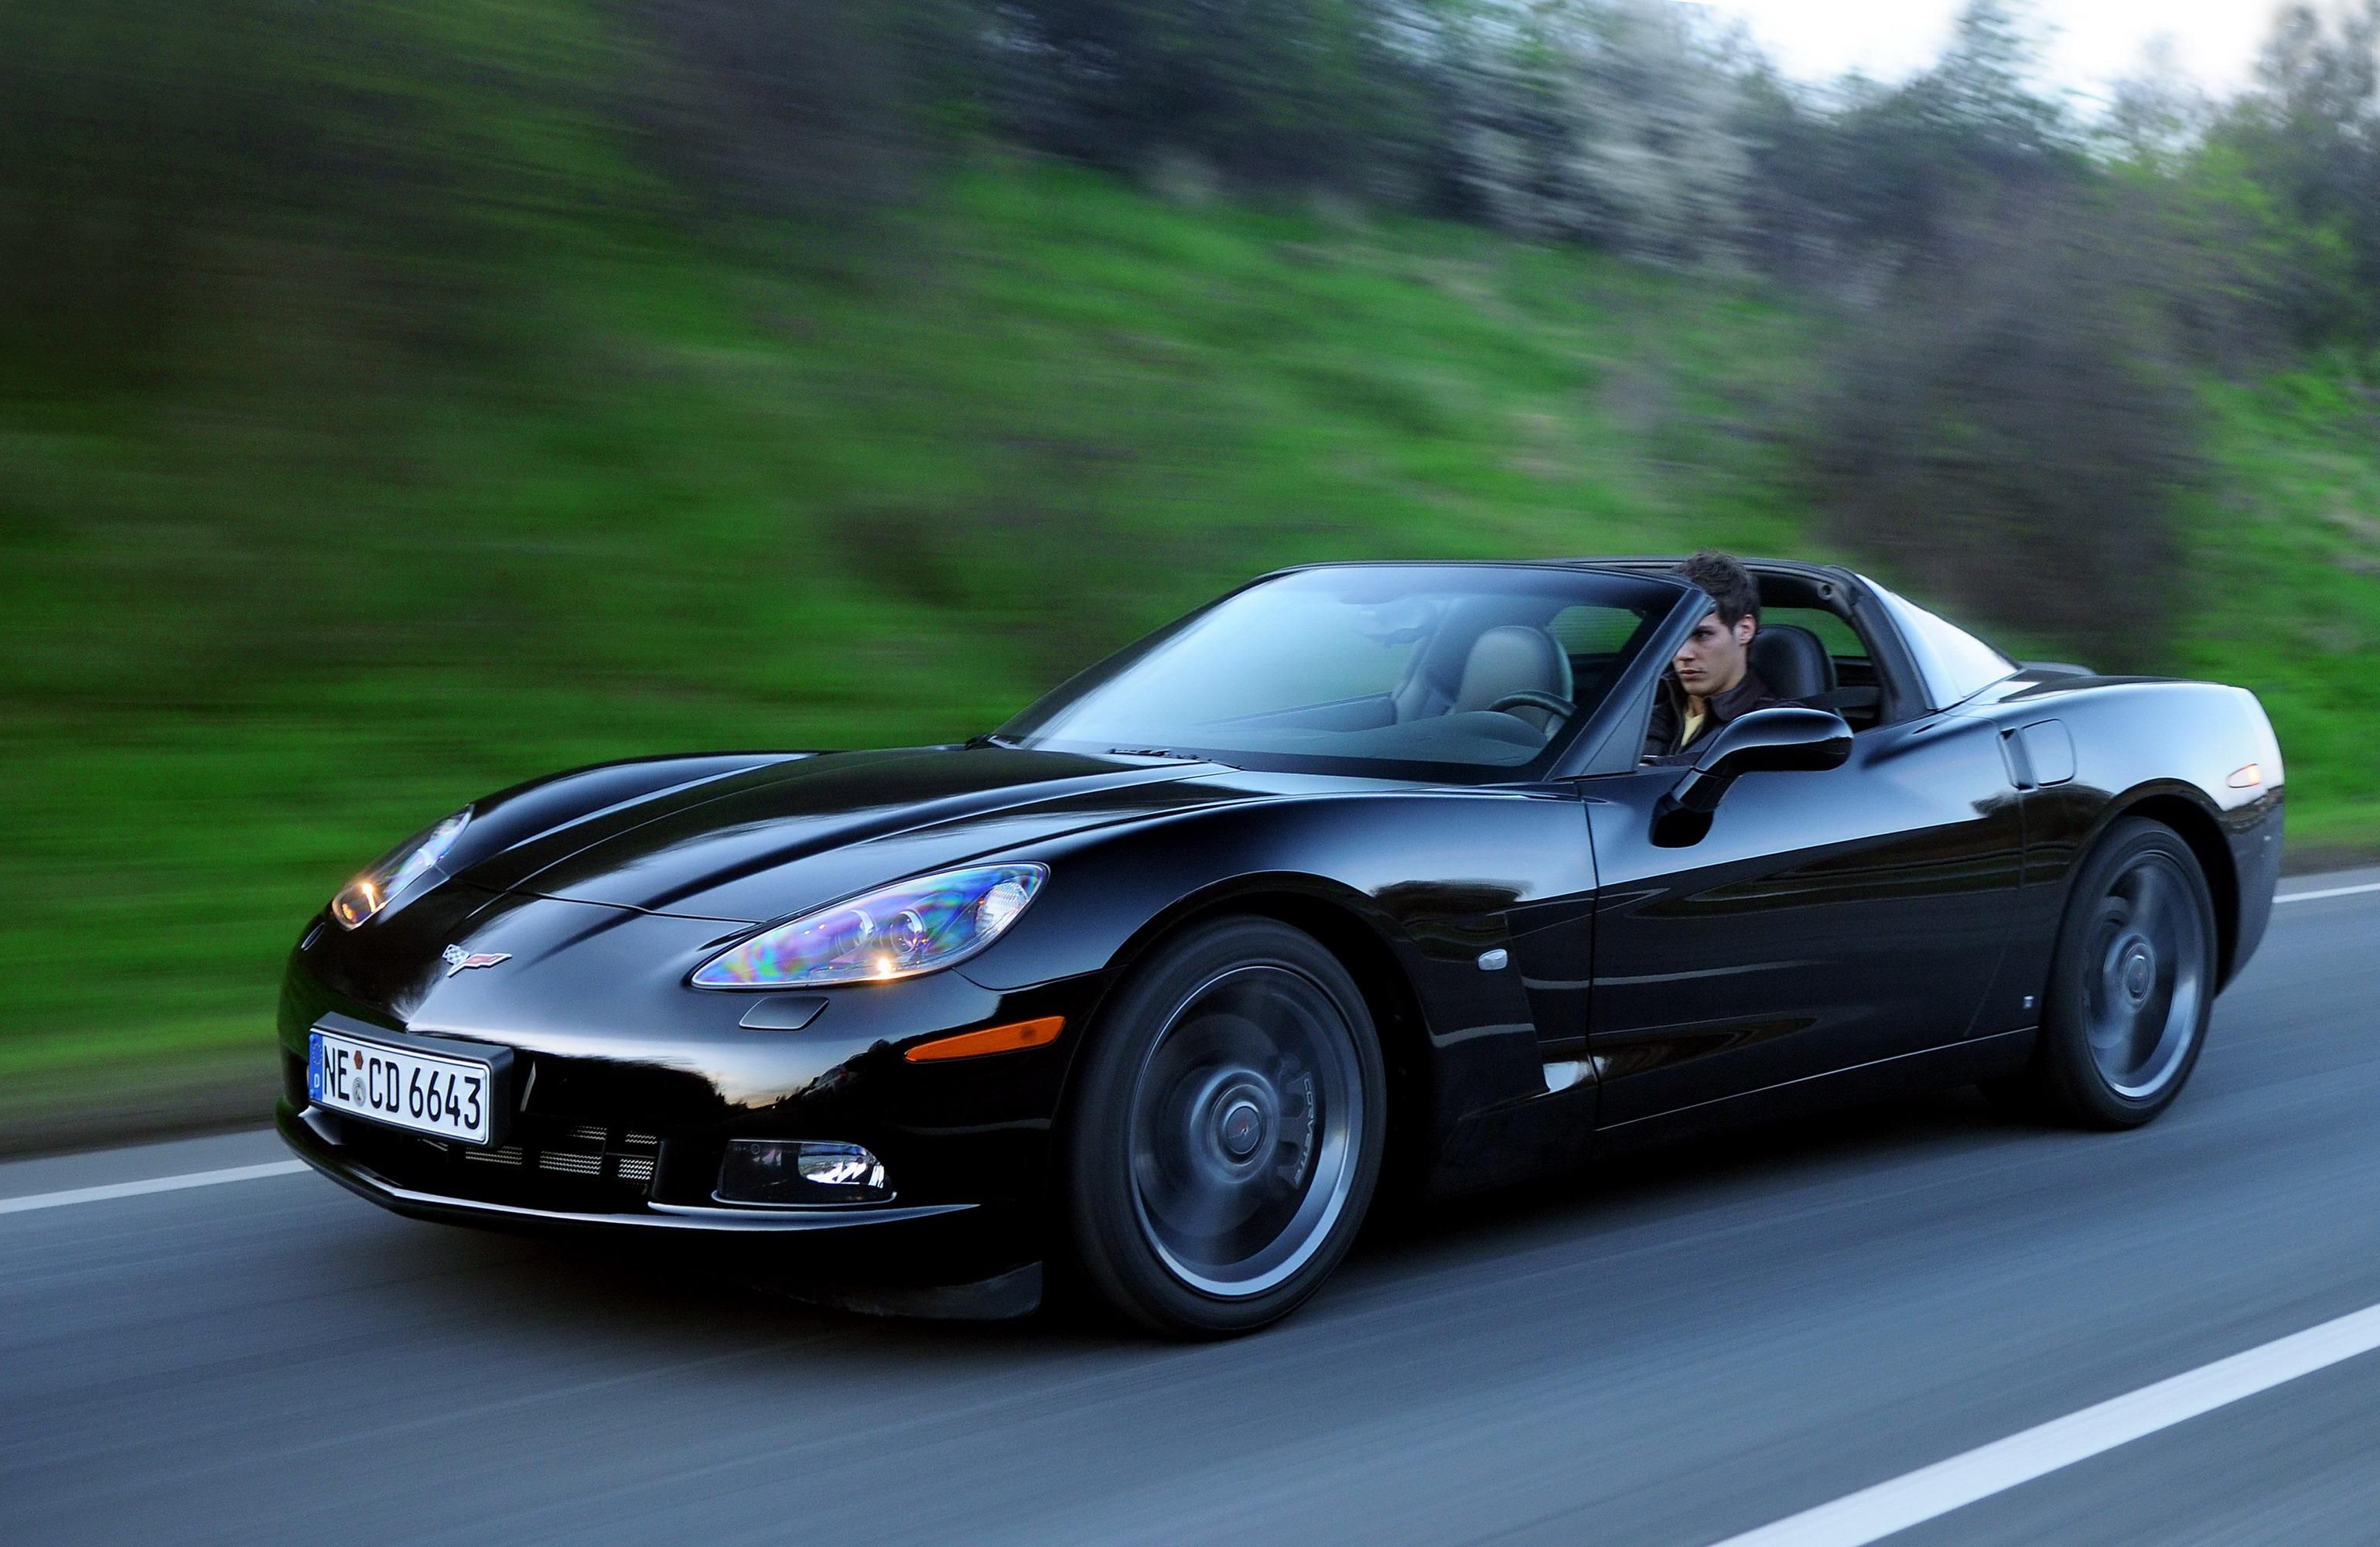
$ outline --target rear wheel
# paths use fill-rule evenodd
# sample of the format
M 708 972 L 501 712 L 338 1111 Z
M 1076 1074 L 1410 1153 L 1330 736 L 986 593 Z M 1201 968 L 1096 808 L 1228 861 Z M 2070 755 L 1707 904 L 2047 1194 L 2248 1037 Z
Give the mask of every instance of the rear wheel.
M 2154 1119 L 2179 1096 L 2203 1048 L 2218 975 L 2216 920 L 2209 888 L 2195 855 L 2177 833 L 2151 820 L 2127 819 L 2109 832 L 2079 874 L 2057 943 L 2036 1055 L 2029 1072 L 1998 1096 L 2020 1096 L 2066 1120 L 2108 1128 L 2134 1127 Z
M 1360 992 L 1337 959 L 1307 935 L 1269 920 L 1243 919 L 1209 924 L 1169 944 L 1135 971 L 1097 1026 L 1069 1109 L 1062 1178 L 1071 1244 L 1087 1287 L 1139 1324 L 1175 1336 L 1220 1336 L 1252 1331 L 1285 1315 L 1310 1296 L 1347 1251 L 1375 1189 L 1382 1149 L 1387 1082 L 1376 1034 Z

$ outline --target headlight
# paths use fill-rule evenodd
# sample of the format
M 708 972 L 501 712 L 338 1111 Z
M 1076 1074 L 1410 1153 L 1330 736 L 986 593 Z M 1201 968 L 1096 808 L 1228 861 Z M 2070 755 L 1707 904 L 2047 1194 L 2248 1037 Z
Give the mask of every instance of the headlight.
M 434 868 L 468 823 L 471 811 L 467 808 L 402 844 L 343 888 L 332 900 L 329 912 L 346 928 L 352 930 L 381 911 L 388 900 L 421 875 Z
M 815 986 L 899 979 L 941 969 L 970 956 L 994 942 L 1026 907 L 1049 871 L 1040 864 L 1008 864 L 948 871 L 900 883 L 790 920 L 740 943 L 697 971 L 692 983 L 708 988 Z

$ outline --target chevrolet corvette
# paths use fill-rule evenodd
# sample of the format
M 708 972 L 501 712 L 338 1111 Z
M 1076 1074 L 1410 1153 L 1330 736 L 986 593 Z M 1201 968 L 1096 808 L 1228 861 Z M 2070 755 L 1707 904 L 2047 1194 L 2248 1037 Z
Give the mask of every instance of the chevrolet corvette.
M 2178 1098 L 2204 1042 L 2211 1005 L 2262 938 L 2279 863 L 2284 768 L 2264 710 L 2241 688 L 2023 664 L 1848 568 L 1754 561 L 1763 607 L 1752 664 L 1780 700 L 1707 737 L 1691 768 L 1644 763 L 1645 727 L 1661 673 L 1710 602 L 1658 559 L 1317 565 L 1259 579 L 1079 674 L 994 731 L 961 744 L 879 751 L 758 751 L 645 758 L 552 775 L 479 799 L 394 848 L 334 895 L 289 956 L 279 1013 L 281 1135 L 311 1165 L 372 1202 L 419 1219 L 534 1231 L 635 1232 L 758 1252 L 825 1298 L 931 1313 L 1017 1314 L 1057 1287 L 1168 1336 L 1225 1336 L 1277 1321 L 1318 1290 L 1373 1210 L 1579 1167 L 1633 1145 L 1837 1103 L 1962 1084 L 2086 1127 L 2143 1124 Z

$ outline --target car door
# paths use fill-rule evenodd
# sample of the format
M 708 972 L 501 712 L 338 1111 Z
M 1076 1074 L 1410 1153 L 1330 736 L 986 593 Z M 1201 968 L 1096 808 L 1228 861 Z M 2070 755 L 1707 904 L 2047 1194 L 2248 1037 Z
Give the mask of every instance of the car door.
M 1601 1125 L 1608 1129 L 1754 1090 L 1960 1041 L 1976 1017 L 2009 937 L 2022 853 L 2022 810 L 1992 725 L 1937 714 L 1859 734 L 1848 762 L 1834 771 L 1747 774 L 1725 795 L 1704 838 L 1685 847 L 1662 847 L 1654 841 L 1654 810 L 1682 771 L 1645 770 L 1582 780 L 1598 876 L 1588 1017 L 1591 1062 L 1602 1079 Z

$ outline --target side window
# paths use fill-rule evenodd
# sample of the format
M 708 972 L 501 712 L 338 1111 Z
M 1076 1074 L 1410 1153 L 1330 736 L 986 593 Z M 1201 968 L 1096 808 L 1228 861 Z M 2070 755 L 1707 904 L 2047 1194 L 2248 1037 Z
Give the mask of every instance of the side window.
M 1573 606 L 1557 613 L 1544 627 L 1570 658 L 1572 672 L 1574 701 L 1584 704 L 1597 701 L 1610 689 L 1623 666 L 1632 659 L 1637 636 L 1653 622 L 1634 612 L 1616 607 Z
M 1619 608 L 1575 606 L 1559 612 L 1547 623 L 1547 630 L 1573 658 L 1613 655 L 1622 652 L 1644 622 L 1635 613 Z

